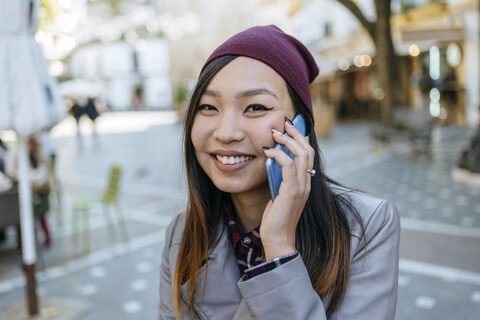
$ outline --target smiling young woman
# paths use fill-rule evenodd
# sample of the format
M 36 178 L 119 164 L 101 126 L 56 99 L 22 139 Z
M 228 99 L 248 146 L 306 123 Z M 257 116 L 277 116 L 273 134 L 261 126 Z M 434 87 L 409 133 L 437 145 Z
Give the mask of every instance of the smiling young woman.
M 235 196 L 262 187 L 262 192 L 257 191 L 251 194 L 256 195 L 268 193 L 268 185 L 265 167 L 266 155 L 262 146 L 275 147 L 275 142 L 272 136 L 271 128 L 283 131 L 286 116 L 291 118 L 295 115 L 292 102 L 285 82 L 281 76 L 268 66 L 260 61 L 245 57 L 238 57 L 221 69 L 211 81 L 200 99 L 193 122 L 191 135 L 196 157 L 200 165 L 216 187 Z
M 167 229 L 161 272 L 160 305 L 159 319 L 393 319 L 396 305 L 398 264 L 399 222 L 397 210 L 390 202 L 342 187 L 327 177 L 323 171 L 313 124 L 313 115 L 309 84 L 318 75 L 318 69 L 310 53 L 299 41 L 273 26 L 250 28 L 232 37 L 214 51 L 205 64 L 193 93 L 186 116 L 184 139 L 186 169 L 189 197 L 187 210 L 176 218 Z M 267 157 L 274 158 L 282 167 L 283 180 L 276 201 L 271 201 L 265 166 Z M 307 125 L 306 138 L 289 122 L 297 114 L 303 114 Z M 285 144 L 295 157 L 293 161 L 283 151 L 272 148 L 278 143 Z M 278 133 L 287 131 L 289 136 Z

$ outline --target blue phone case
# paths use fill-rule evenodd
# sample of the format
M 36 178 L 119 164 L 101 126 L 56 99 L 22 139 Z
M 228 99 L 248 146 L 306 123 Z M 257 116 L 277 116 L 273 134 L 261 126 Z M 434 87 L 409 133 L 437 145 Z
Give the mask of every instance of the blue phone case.
M 266 168 L 268 180 L 272 201 L 274 201 L 278 193 L 282 179 L 282 167 L 277 161 L 272 158 L 268 158 L 266 162 Z M 306 134 L 306 126 L 304 118 L 301 114 L 295 116 L 292 122 L 297 129 L 305 136 Z M 283 151 L 294 160 L 294 155 L 288 150 L 286 146 L 281 144 L 278 144 L 274 147 Z M 288 136 L 287 132 L 283 133 Z

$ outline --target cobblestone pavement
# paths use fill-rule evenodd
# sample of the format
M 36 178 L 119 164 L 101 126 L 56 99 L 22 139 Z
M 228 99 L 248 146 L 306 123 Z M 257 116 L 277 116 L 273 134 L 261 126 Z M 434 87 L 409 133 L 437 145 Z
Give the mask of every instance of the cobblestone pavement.
M 49 217 L 55 241 L 50 249 L 38 244 L 38 285 L 43 317 L 57 313 L 56 319 L 155 319 L 158 300 L 159 265 L 165 227 L 176 213 L 182 211 L 185 205 L 185 184 L 182 177 L 181 142 L 181 125 L 176 122 L 176 116 L 168 112 L 108 113 L 97 120 L 98 137 L 87 134 L 80 140 L 76 138 L 72 119 L 68 119 L 54 130 L 54 142 L 58 152 L 57 172 L 61 185 L 61 202 L 53 201 L 53 209 Z M 344 184 L 390 200 L 398 206 L 402 220 L 401 256 L 397 320 L 424 319 L 476 319 L 480 313 L 480 213 L 480 189 L 475 189 L 453 182 L 450 173 L 473 131 L 469 129 L 450 127 L 435 131 L 433 159 L 412 158 L 405 146 L 399 145 L 388 151 L 375 149 L 368 135 L 369 123 L 350 123 L 337 125 L 331 137 L 320 141 L 326 164 L 327 174 Z M 89 215 L 89 239 L 91 250 L 87 253 L 80 238 L 75 241 L 71 205 L 78 195 L 98 194 L 105 184 L 108 168 L 115 162 L 123 166 L 122 196 L 121 205 L 126 218 L 129 238 L 123 241 L 118 233 L 111 234 L 100 208 L 94 208 Z M 23 305 L 24 283 L 20 267 L 20 253 L 15 249 L 14 230 L 8 230 L 8 240 L 0 246 L 0 320 L 22 319 L 16 310 Z M 89 122 L 84 122 L 81 127 L 84 133 L 90 131 Z M 76 313 L 64 311 L 66 305 Z

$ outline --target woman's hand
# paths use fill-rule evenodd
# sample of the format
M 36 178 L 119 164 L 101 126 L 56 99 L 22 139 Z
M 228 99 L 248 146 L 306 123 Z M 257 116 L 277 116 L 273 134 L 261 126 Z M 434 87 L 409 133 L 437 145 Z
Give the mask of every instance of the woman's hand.
M 260 233 L 265 252 L 265 257 L 267 261 L 296 251 L 295 242 L 295 235 L 298 222 L 310 193 L 312 175 L 306 171 L 313 169 L 315 151 L 310 145 L 307 137 L 303 136 L 293 125 L 286 121 L 285 128 L 290 137 L 277 132 L 272 134 L 275 142 L 285 145 L 295 157 L 294 161 L 284 152 L 275 148 L 265 150 L 265 154 L 269 157 L 274 158 L 282 167 L 282 173 L 283 179 L 279 189 L 279 192 L 274 202 L 270 201 L 265 209 L 260 229 Z

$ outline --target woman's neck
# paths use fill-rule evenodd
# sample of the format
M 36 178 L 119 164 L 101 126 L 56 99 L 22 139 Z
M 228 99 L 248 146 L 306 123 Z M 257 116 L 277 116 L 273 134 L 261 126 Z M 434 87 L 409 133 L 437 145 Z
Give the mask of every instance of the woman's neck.
M 259 226 L 262 220 L 263 213 L 266 206 L 270 198 L 267 186 L 267 192 L 264 192 L 264 190 L 253 190 L 247 193 L 232 194 L 231 196 L 236 212 L 240 229 L 245 232 L 248 232 Z

